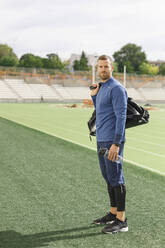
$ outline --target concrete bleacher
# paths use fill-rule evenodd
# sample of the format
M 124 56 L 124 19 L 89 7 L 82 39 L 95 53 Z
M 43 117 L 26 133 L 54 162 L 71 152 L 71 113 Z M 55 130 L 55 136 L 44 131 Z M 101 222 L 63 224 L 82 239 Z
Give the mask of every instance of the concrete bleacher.
M 9 100 L 10 101 L 15 101 L 13 102 L 17 101 L 17 95 L 13 93 L 13 91 L 3 82 L 5 81 L 0 80 L 0 99 L 1 103 L 3 101 Z
M 137 90 L 133 88 L 127 88 L 127 92 L 128 96 L 136 100 L 140 101 L 144 101 L 144 96 Z
M 47 101 L 51 100 L 49 101 L 54 100 L 60 100 L 60 99 L 59 95 L 55 92 L 56 91 L 52 89 L 51 86 L 49 86 L 45 84 L 29 84 L 29 86 L 35 93 L 36 94 L 37 94 L 40 99 L 42 98 L 44 100 L 49 100 Z
M 138 89 L 141 94 L 143 95 L 145 100 L 150 101 L 165 101 L 165 92 L 164 88 L 140 88 Z
M 69 87 L 64 87 L 58 84 L 52 84 L 52 86 L 58 94 L 60 96 L 61 100 L 67 99 L 65 100 L 72 99 L 72 97 L 70 93 L 70 92 L 67 91 L 67 88 Z
M 6 79 L 4 80 L 0 80 L 0 101 L 30 102 L 38 102 L 43 101 L 48 102 L 71 101 L 69 102 L 77 101 L 81 101 L 84 99 L 91 99 L 90 95 L 90 91 L 88 87 L 67 86 L 63 86 L 59 84 L 53 84 L 51 85 L 35 83 L 27 83 L 23 80 L 13 79 Z M 128 97 L 132 97 L 135 101 L 144 102 L 150 101 L 151 102 L 165 102 L 165 87 L 156 88 L 150 87 L 152 88 L 130 88 L 127 88 Z
M 34 101 L 32 100 L 36 101 L 39 100 L 39 96 L 29 87 L 30 86 L 23 81 L 25 80 L 11 79 L 5 79 L 4 82 L 11 90 L 12 91 L 17 95 L 17 99 L 21 101 L 21 100 Z
M 79 100 L 86 99 L 90 98 L 90 93 L 88 87 L 64 87 L 59 85 L 55 85 L 55 83 L 53 86 L 60 95 L 63 98 L 61 99 L 66 99 Z
M 81 99 L 86 99 L 90 98 L 90 93 L 89 88 L 85 87 L 65 87 L 67 91 L 72 97 L 72 99 L 78 99 L 83 100 Z

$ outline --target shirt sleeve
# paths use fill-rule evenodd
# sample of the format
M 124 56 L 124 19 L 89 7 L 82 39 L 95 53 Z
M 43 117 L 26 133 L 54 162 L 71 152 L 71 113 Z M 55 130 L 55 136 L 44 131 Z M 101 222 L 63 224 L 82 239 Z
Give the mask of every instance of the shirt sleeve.
M 97 95 L 93 95 L 95 96 L 91 96 L 95 109 L 96 107 L 96 99 Z
M 127 93 L 124 87 L 119 86 L 112 88 L 112 103 L 114 111 L 116 118 L 115 134 L 114 138 L 113 143 L 120 144 L 125 131 L 125 126 L 127 114 Z

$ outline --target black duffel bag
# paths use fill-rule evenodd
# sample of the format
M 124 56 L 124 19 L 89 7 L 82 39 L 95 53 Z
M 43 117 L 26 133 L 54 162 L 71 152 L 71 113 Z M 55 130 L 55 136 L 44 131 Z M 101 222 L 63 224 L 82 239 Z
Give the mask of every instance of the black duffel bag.
M 135 102 L 131 99 L 133 98 L 128 97 L 127 108 L 127 115 L 126 124 L 125 128 L 135 127 L 136 126 L 148 123 L 149 119 L 149 115 L 148 111 L 143 108 L 143 107 L 139 105 Z M 87 122 L 90 134 L 90 136 L 96 136 L 96 110 L 94 110 L 91 117 L 88 122 Z

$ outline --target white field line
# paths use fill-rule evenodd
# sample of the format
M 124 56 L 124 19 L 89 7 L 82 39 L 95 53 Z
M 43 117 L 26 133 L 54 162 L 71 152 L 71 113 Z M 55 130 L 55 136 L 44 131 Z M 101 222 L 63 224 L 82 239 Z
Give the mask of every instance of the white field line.
M 151 171 L 161 175 L 165 176 L 165 173 L 163 172 L 161 172 L 158 170 L 147 167 L 149 166 L 142 165 L 133 161 L 125 159 L 123 160 L 125 161 L 132 164 L 137 166 Z
M 97 151 L 96 148 L 93 148 L 89 146 L 81 144 L 81 143 L 73 141 L 73 140 L 56 135 L 46 131 L 44 131 L 40 129 L 31 127 L 31 126 L 23 124 L 20 122 L 14 121 L 14 122 L 19 124 L 30 128 L 34 130 L 36 130 L 40 132 L 45 133 L 51 136 L 53 136 L 57 138 L 61 139 L 65 141 L 67 141 L 73 144 L 79 145 L 79 146 L 87 148 L 94 151 Z M 134 165 L 148 170 L 164 176 L 165 176 L 165 173 L 158 170 L 153 169 L 145 165 L 140 164 L 133 161 L 132 161 L 125 159 L 123 160 L 127 162 L 128 162 Z M 14 120 L 8 119 L 9 120 L 13 121 Z M 129 148 L 128 145 L 127 147 Z M 2 118 L 4 118 L 3 116 Z M 132 148 L 131 146 L 130 148 Z M 142 149 L 141 151 L 143 151 Z M 136 151 L 136 148 L 135 149 Z
M 127 148 L 138 151 L 149 154 L 153 155 L 158 157 L 165 158 L 165 155 L 163 155 L 156 153 L 148 151 L 147 151 L 143 149 L 136 148 L 129 146 L 126 145 Z
M 154 139 L 160 139 L 165 141 L 165 137 L 151 136 L 153 135 L 142 134 L 143 136 L 148 137 Z M 129 135 L 134 135 L 135 137 L 135 135 L 133 132 L 129 132 L 128 136 Z M 136 134 L 136 136 L 137 135 L 139 134 Z
M 164 147 L 165 149 L 165 145 L 163 145 L 155 143 L 142 140 L 133 138 L 127 137 L 127 141 L 128 140 L 141 141 L 139 142 L 144 143 L 157 146 Z
M 89 146 L 85 145 L 82 144 L 74 141 L 70 139 L 65 138 L 51 133 L 42 131 L 43 130 L 36 129 L 36 130 L 46 133 L 50 135 L 66 141 L 70 142 L 70 143 L 78 145 L 89 149 L 95 151 L 97 151 L 96 148 L 93 148 Z M 136 166 L 140 167 L 144 169 L 146 169 L 155 173 L 165 176 L 165 173 L 155 169 L 153 169 L 145 165 L 140 164 L 130 160 L 124 159 L 124 161 L 128 162 Z
M 75 130 L 77 127 L 78 126 L 68 125 L 67 124 L 66 122 L 66 129 L 65 127 L 61 127 L 60 125 L 55 124 L 54 129 L 55 130 L 57 129 L 55 128 L 62 130 L 66 132 L 66 131 L 72 133 L 83 136 L 83 137 L 87 137 L 89 135 L 85 135 L 85 134 Z M 2 117 L 20 124 L 23 125 L 27 126 L 34 129 L 42 131 L 42 130 L 39 129 L 35 127 L 32 127 L 27 124 L 25 124 L 14 119 L 15 118 L 11 119 L 8 119 L 8 117 Z M 50 125 L 45 122 L 44 123 L 43 122 L 44 126 L 49 128 L 52 126 Z M 35 121 L 36 126 L 38 123 L 38 121 Z M 27 119 L 24 119 L 25 123 Z M 69 129 L 68 126 L 72 128 Z M 33 122 L 34 124 L 34 119 Z M 44 130 L 43 132 L 45 132 Z
M 160 129 L 158 130 L 154 131 L 156 130 L 152 130 L 152 133 L 158 135 L 165 135 L 165 131 L 163 131 Z
M 155 173 L 165 176 L 165 173 L 155 169 L 153 169 L 145 165 L 140 164 L 130 160 L 125 159 L 123 160 L 134 165 L 138 167 L 140 167 L 144 169 L 146 169 Z M 93 148 L 86 145 L 84 145 L 80 143 L 73 141 L 69 139 L 67 139 L 63 137 L 59 136 L 49 133 L 46 133 L 52 136 L 54 136 L 61 139 L 77 145 L 87 148 L 94 151 L 97 151 L 96 148 Z
M 76 133 L 82 136 L 86 137 L 87 135 L 84 134 L 80 132 L 75 131 L 77 128 L 78 123 L 77 125 L 68 124 L 67 122 L 62 124 L 64 125 L 62 126 L 66 126 L 66 129 L 65 127 L 61 127 L 60 124 L 60 123 L 54 125 L 54 129 L 56 128 L 67 131 L 68 133 L 68 131 L 74 133 Z M 24 114 L 26 115 L 20 115 L 24 117 L 23 121 L 24 119 L 25 123 L 27 120 L 29 120 L 29 118 L 33 118 L 33 116 L 29 114 Z M 50 127 L 52 125 L 47 124 L 47 122 L 43 122 L 44 126 Z M 9 120 L 10 120 L 10 118 L 11 117 L 7 118 L 9 117 L 3 117 L 6 118 Z M 13 120 L 18 123 L 18 121 L 17 120 L 11 119 L 11 120 Z M 38 124 L 38 121 L 35 121 L 36 124 Z M 69 129 L 68 130 L 68 125 L 71 128 Z M 14 116 L 13 114 L 13 118 L 15 118 L 15 115 Z M 87 128 L 87 123 L 86 126 Z M 11 114 L 10 117 L 11 116 L 12 116 Z M 28 116 L 28 119 L 27 118 Z M 33 121 L 34 123 L 34 120 Z

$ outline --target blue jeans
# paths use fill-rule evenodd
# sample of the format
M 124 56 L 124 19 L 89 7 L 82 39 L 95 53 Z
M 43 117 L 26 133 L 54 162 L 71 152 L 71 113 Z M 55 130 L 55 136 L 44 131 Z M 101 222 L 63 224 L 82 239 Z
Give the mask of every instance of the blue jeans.
M 99 153 L 99 149 L 101 148 L 105 148 L 110 149 L 112 142 L 97 142 L 97 150 L 99 162 L 102 174 L 107 184 L 109 184 L 113 186 L 113 187 L 116 186 L 123 184 L 125 184 L 123 172 L 123 162 L 119 163 L 113 162 L 109 160 Z M 123 158 L 124 143 L 120 144 L 119 155 L 121 155 Z

